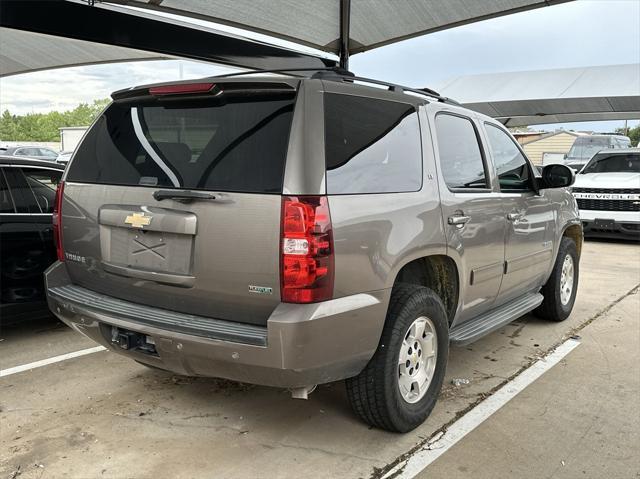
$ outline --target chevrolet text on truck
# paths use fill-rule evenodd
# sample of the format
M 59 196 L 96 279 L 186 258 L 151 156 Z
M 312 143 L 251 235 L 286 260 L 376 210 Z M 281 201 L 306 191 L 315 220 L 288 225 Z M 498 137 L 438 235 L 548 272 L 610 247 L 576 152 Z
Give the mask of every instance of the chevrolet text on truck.
M 306 76 L 231 76 L 131 88 L 113 94 L 113 102 L 90 129 L 72 159 L 58 191 L 54 221 L 59 261 L 46 272 L 49 305 L 59 318 L 94 341 L 146 365 L 186 375 L 217 377 L 291 389 L 295 397 L 304 397 L 318 384 L 346 379 L 348 398 L 356 414 L 369 424 L 392 431 L 408 431 L 422 423 L 434 407 L 445 374 L 449 344 L 466 345 L 531 311 L 550 321 L 563 321 L 572 311 L 577 289 L 582 230 L 575 199 L 568 190 L 575 176 L 565 165 L 548 165 L 539 176 L 507 130 L 493 119 L 463 108 L 429 90 L 418 90 L 355 77 L 339 70 L 321 70 Z

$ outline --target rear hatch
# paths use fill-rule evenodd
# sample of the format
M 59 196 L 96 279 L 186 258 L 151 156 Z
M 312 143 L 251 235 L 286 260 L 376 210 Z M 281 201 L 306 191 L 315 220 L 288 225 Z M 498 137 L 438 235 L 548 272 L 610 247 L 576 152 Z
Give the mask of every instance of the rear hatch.
M 258 87 L 236 83 L 225 85 L 200 84 L 199 88 L 183 84 L 125 92 L 110 106 L 90 129 L 72 160 L 66 179 L 62 212 L 62 233 L 66 267 L 74 283 L 100 293 L 137 303 L 202 316 L 263 325 L 280 300 L 279 273 L 279 242 L 282 186 L 288 141 L 295 100 L 295 88 L 286 84 L 262 84 Z

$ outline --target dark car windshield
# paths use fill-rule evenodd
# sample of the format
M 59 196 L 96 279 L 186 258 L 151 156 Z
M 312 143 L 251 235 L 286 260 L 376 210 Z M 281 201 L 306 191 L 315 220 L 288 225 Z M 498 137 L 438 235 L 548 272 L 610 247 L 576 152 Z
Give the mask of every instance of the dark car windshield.
M 581 172 L 581 174 L 600 173 L 640 173 L 640 153 L 630 153 L 628 154 L 605 155 L 605 154 L 595 156 Z

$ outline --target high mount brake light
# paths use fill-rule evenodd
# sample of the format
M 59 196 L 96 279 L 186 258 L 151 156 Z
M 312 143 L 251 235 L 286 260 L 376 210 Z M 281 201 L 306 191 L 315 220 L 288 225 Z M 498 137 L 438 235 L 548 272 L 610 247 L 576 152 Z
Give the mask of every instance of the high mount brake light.
M 330 215 L 327 196 L 304 196 L 294 197 L 284 196 L 282 200 L 281 235 L 281 301 L 291 303 L 311 303 L 331 299 L 333 295 L 334 267 L 333 239 Z
M 62 208 L 64 188 L 64 182 L 61 181 L 58 185 L 56 191 L 52 220 L 54 243 L 56 250 L 57 258 L 60 262 L 65 260 L 63 247 L 62 230 Z
M 180 84 L 151 87 L 148 89 L 150 95 L 158 96 L 182 94 L 193 94 L 210 92 L 216 85 L 215 83 L 189 83 L 187 84 Z

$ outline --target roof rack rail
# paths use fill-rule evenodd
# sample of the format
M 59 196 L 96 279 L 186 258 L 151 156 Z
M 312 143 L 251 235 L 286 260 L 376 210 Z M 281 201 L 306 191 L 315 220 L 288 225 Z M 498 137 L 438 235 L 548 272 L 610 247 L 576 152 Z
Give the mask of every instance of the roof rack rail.
M 391 91 L 402 93 L 405 92 L 410 92 L 436 99 L 437 101 L 449 104 L 460 105 L 458 102 L 449 98 L 442 96 L 435 91 L 427 88 L 419 89 L 409 87 L 389 82 L 363 77 L 357 76 L 350 72 L 342 73 L 339 68 L 327 68 L 318 70 L 311 78 L 333 79 L 340 79 L 344 81 L 358 81 L 377 85 L 386 86 Z
M 441 95 L 437 92 L 428 88 L 418 89 L 379 80 L 363 77 L 356 76 L 351 72 L 340 67 L 312 68 L 277 69 L 255 70 L 219 75 L 213 78 L 232 77 L 264 73 L 276 73 L 289 74 L 292 72 L 308 72 L 313 74 L 309 75 L 290 75 L 296 76 L 330 80 L 353 81 L 358 81 L 377 85 L 386 86 L 391 91 L 402 93 L 409 92 L 429 97 L 441 102 L 454 105 L 460 105 L 457 101 Z

